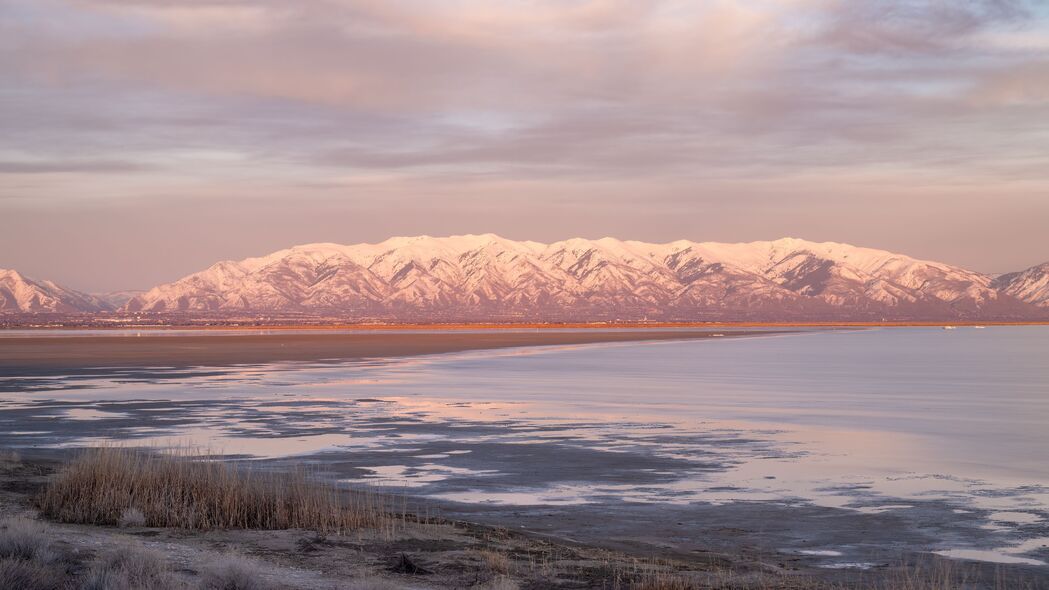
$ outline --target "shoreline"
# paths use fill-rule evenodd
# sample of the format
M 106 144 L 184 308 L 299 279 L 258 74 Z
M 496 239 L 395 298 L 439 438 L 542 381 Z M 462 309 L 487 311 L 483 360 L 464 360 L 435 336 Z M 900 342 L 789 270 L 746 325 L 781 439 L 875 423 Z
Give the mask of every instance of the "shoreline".
M 334 581 L 359 575 L 395 583 L 423 581 L 433 588 L 489 587 L 477 582 L 498 575 L 514 581 L 512 588 L 613 588 L 610 580 L 635 570 L 637 562 L 649 563 L 670 580 L 713 579 L 713 584 L 687 587 L 727 587 L 726 577 L 739 581 L 738 587 L 815 589 L 889 587 L 892 579 L 934 580 L 941 570 L 973 581 L 973 588 L 994 588 L 1005 575 L 1012 587 L 1040 588 L 1049 583 L 1042 565 L 1008 565 L 952 559 L 920 548 L 935 540 L 961 534 L 985 520 L 985 513 L 955 514 L 955 504 L 934 500 L 910 502 L 906 518 L 892 510 L 876 510 L 894 503 L 884 499 L 866 513 L 823 506 L 760 500 L 728 503 L 643 504 L 626 501 L 613 507 L 565 504 L 503 505 L 429 498 L 410 487 L 393 489 L 389 492 L 416 509 L 402 512 L 407 523 L 422 520 L 437 523 L 390 538 L 331 537 L 297 530 L 219 530 L 192 532 L 154 527 L 117 528 L 84 524 L 48 524 L 54 535 L 67 538 L 87 556 L 87 548 L 141 541 L 185 557 L 185 571 L 202 571 L 205 561 L 192 552 L 206 553 L 216 541 L 243 548 L 290 588 L 334 587 Z M 8 339 L 13 345 L 45 339 L 75 348 L 92 340 L 121 341 L 132 351 L 145 340 L 147 353 L 164 355 L 153 348 L 192 342 L 242 354 L 240 342 L 263 343 L 262 353 L 290 342 L 313 342 L 295 354 L 335 349 L 372 350 L 371 343 L 385 342 L 405 357 L 418 347 L 461 345 L 466 350 L 552 344 L 551 338 L 616 338 L 610 342 L 677 341 L 715 337 L 715 330 L 587 331 L 570 332 L 406 333 L 305 334 L 301 332 L 123 336 L 114 335 Z M 533 478 L 536 471 L 514 456 L 484 440 L 463 447 L 470 430 L 453 424 L 450 448 L 439 440 L 420 443 L 407 436 L 402 454 L 390 455 L 391 447 L 348 451 L 346 457 L 325 456 L 340 467 L 327 469 L 324 477 L 347 482 L 370 465 L 424 465 L 441 452 L 468 450 L 453 466 L 485 478 L 494 456 L 521 469 L 501 477 Z M 29 487 L 44 483 L 78 449 L 15 445 L 0 441 L 0 460 L 8 447 L 22 454 L 9 475 L 0 464 L 0 514 L 18 512 L 34 517 Z M 587 464 L 601 469 L 608 481 L 624 484 L 629 472 L 674 473 L 688 467 L 681 463 L 635 462 L 619 450 L 613 463 L 597 461 L 585 453 L 528 446 L 534 464 L 588 480 Z M 191 413 L 165 411 L 136 396 L 125 409 L 106 403 L 107 421 L 75 421 L 100 428 L 147 428 L 194 420 Z M 10 414 L 24 436 L 56 428 L 79 405 L 62 402 L 43 412 L 40 405 Z M 279 441 L 303 434 L 302 421 L 278 406 L 269 417 L 253 411 L 249 424 Z M 392 576 L 388 565 L 402 552 L 436 573 L 425 579 Z M 297 454 L 260 460 L 263 470 L 290 471 L 302 464 L 320 464 L 308 455 Z M 237 416 L 236 409 L 209 398 L 201 412 Z M 484 569 L 485 554 L 509 560 L 496 575 Z M 725 333 L 731 337 L 804 333 L 781 330 Z M 841 530 L 867 531 L 861 544 L 839 534 Z M 695 453 L 694 459 L 714 467 L 715 454 Z M 332 562 L 354 563 L 354 570 L 332 571 Z M 181 355 L 194 358 L 213 353 L 205 350 L 182 350 Z M 893 545 L 904 542 L 915 548 L 891 555 Z M 435 433 L 431 426 L 421 432 L 416 424 L 404 434 Z M 4 376 L 5 349 L 0 348 L 0 385 Z M 339 428 L 358 433 L 369 432 L 357 424 Z M 143 369 L 133 379 L 158 376 Z M 318 434 L 333 424 L 313 424 Z M 368 406 L 378 400 L 369 397 L 356 400 Z M 519 432 L 501 420 L 496 427 Z M 537 571 L 530 563 L 553 563 Z M 387 430 L 391 424 L 381 418 L 376 424 Z M 509 487 L 522 487 L 522 481 L 508 480 Z M 82 365 L 81 372 L 97 371 L 97 367 Z M 524 337 L 533 344 L 509 343 Z M 908 588 L 934 588 L 914 582 Z M 8 384 L 24 386 L 17 377 Z M 329 407 L 319 412 L 343 412 Z
M 727 338 L 792 333 L 788 330 L 762 330 L 722 333 L 710 330 L 655 330 L 609 331 L 581 331 L 401 332 L 305 333 L 284 330 L 274 334 L 238 334 L 170 336 L 156 335 L 32 336 L 0 339 L 0 378 L 109 369 L 160 367 L 169 368 L 212 367 L 297 361 L 348 361 L 375 358 L 394 358 L 469 351 L 541 346 Z
M 758 321 L 726 322 L 623 322 L 501 323 L 489 322 L 413 323 L 264 323 L 247 325 L 242 323 L 220 324 L 123 324 L 109 323 L 102 325 L 69 324 L 0 326 L 0 341 L 6 332 L 109 331 L 115 332 L 133 330 L 156 331 L 275 331 L 298 332 L 330 331 L 389 332 L 420 331 L 511 331 L 527 330 L 548 331 L 571 330 L 651 330 L 789 328 L 941 327 L 948 326 L 966 327 L 989 326 L 1049 326 L 1049 320 L 1014 321 L 940 320 L 903 320 L 899 321 L 802 321 L 762 322 Z
M 1043 589 L 1046 581 L 1037 568 L 954 559 L 924 551 L 908 552 L 901 560 L 843 569 L 821 567 L 818 554 L 742 544 L 734 537 L 745 528 L 760 528 L 783 513 L 768 512 L 776 503 L 733 507 L 709 506 L 689 528 L 707 531 L 697 543 L 680 543 L 680 514 L 661 524 L 628 516 L 617 531 L 599 538 L 542 527 L 523 527 L 510 520 L 487 518 L 470 510 L 453 510 L 409 494 L 388 497 L 393 508 L 391 524 L 332 533 L 298 528 L 221 528 L 187 529 L 136 522 L 113 525 L 64 522 L 42 516 L 39 496 L 81 449 L 20 449 L 13 453 L 0 448 L 0 528 L 29 520 L 37 537 L 49 538 L 74 576 L 85 572 L 113 547 L 139 555 L 143 549 L 160 555 L 187 584 L 195 583 L 219 555 L 234 555 L 249 560 L 256 577 L 275 590 L 301 590 L 336 587 L 393 590 L 476 588 L 480 590 L 582 589 L 777 588 L 796 590 L 836 590 L 874 588 L 940 589 L 946 580 L 965 580 L 973 590 L 1009 587 Z M 600 515 L 568 517 L 555 506 L 540 506 L 530 509 L 572 526 L 599 523 Z M 867 526 L 893 534 L 899 531 L 898 522 L 871 514 Z M 406 559 L 422 568 L 417 571 L 397 566 Z

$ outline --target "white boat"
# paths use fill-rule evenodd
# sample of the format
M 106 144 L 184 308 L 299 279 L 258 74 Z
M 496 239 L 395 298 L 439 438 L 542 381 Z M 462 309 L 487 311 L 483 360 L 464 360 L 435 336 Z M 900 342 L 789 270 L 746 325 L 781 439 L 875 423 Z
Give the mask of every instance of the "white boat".
M 946 330 L 955 330 L 956 328 L 956 326 L 943 326 L 943 329 Z

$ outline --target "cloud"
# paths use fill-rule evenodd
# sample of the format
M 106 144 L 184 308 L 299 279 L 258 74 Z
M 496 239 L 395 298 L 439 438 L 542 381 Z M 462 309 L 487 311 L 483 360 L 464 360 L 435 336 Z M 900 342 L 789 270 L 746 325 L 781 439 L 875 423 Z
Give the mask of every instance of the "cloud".
M 975 80 L 970 97 L 978 108 L 1009 107 L 1042 107 L 1049 106 L 1049 56 L 1040 59 L 1014 64 L 1009 67 L 989 69 Z
M 63 160 L 55 161 L 0 161 L 0 174 L 44 174 L 78 172 L 97 173 L 124 173 L 148 170 L 148 167 L 136 162 L 132 162 L 101 160 L 83 160 L 77 161 Z
M 944 2 L 925 0 L 900 0 L 881 2 L 840 0 L 831 4 L 828 14 L 828 24 L 819 37 L 820 41 L 855 53 L 921 54 L 942 52 L 966 48 L 963 44 L 977 33 L 993 28 L 1020 26 L 1032 17 L 1031 4 L 1022 0 L 962 0 L 955 2 Z
M 1049 45 L 1044 43 L 1049 17 L 1036 3 L 1005 0 L 713 0 L 702 2 L 679 0 L 296 0 L 8 0 L 0 6 L 0 163 L 0 191 L 5 203 L 174 198 L 202 195 L 246 198 L 293 193 L 297 204 L 352 192 L 405 202 L 436 185 L 446 203 L 454 204 L 456 189 L 542 186 L 543 195 L 571 194 L 603 206 L 610 182 L 639 191 L 726 195 L 732 182 L 746 191 L 755 177 L 783 183 L 802 177 L 830 192 L 908 181 L 942 185 L 1049 185 L 1049 174 L 1037 163 L 1047 146 Z

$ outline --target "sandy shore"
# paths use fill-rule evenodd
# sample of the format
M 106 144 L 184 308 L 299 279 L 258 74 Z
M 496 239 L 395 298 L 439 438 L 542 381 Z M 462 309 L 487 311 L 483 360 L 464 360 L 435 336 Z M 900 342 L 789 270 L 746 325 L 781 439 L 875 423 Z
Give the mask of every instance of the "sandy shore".
M 568 345 L 644 341 L 685 340 L 710 338 L 722 332 L 707 330 L 675 330 L 639 329 L 618 331 L 556 331 L 402 332 L 301 333 L 286 331 L 269 334 L 148 335 L 56 336 L 0 338 L 0 376 L 50 374 L 96 368 L 225 366 L 239 364 L 256 364 L 283 361 L 349 360 L 380 357 L 384 358 L 530 346 Z M 786 332 L 784 331 L 723 332 L 724 338 Z

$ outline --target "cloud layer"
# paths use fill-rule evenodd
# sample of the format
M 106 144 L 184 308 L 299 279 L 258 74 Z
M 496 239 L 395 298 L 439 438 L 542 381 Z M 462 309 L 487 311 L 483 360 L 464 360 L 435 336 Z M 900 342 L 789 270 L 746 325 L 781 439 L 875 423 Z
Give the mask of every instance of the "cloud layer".
M 982 208 L 974 200 L 996 199 L 1005 218 L 1049 215 L 1049 15 L 1037 3 L 1018 0 L 452 0 L 8 0 L 0 8 L 0 208 L 10 224 L 108 207 L 149 212 L 207 199 L 241 200 L 249 208 L 312 208 L 320 213 L 365 208 L 386 216 L 440 199 L 448 216 L 431 220 L 430 232 L 495 230 L 499 215 L 465 228 L 462 216 L 492 210 L 544 215 L 602 209 L 601 218 L 639 218 L 640 207 L 656 208 L 662 218 L 722 209 L 728 229 L 749 238 L 758 229 L 735 220 L 761 206 L 764 212 L 795 209 L 796 223 L 776 227 L 782 233 L 800 233 L 821 212 L 840 210 L 843 225 L 871 199 L 925 198 L 923 211 L 954 196 L 958 211 Z M 664 235 L 676 226 L 655 221 L 634 237 L 706 239 L 709 235 Z M 407 225 L 354 226 L 353 230 L 406 234 Z M 520 236 L 551 240 L 541 225 L 517 228 Z M 973 261 L 986 266 L 1014 261 L 1002 252 Z M 883 240 L 913 249 L 929 246 L 890 234 Z M 977 220 L 952 215 L 948 205 L 942 214 L 950 223 L 966 225 Z M 594 233 L 625 224 L 586 225 L 574 233 Z M 245 229 L 230 238 L 270 245 Z M 830 237 L 856 241 L 847 233 Z

